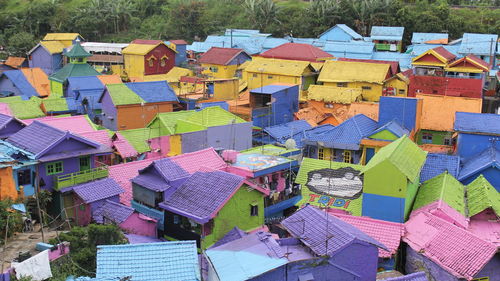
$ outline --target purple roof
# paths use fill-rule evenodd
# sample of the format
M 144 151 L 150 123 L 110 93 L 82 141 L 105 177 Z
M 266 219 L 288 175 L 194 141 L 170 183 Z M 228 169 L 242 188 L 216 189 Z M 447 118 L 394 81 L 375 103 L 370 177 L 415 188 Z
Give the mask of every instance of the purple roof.
M 156 192 L 162 192 L 170 188 L 170 186 L 161 176 L 160 177 L 156 171 L 151 171 L 150 169 L 148 170 L 143 172 L 134 178 L 133 177 L 132 182 L 137 184 L 141 186 Z
M 203 224 L 209 221 L 223 206 L 227 202 L 243 183 L 242 177 L 221 171 L 213 171 L 211 172 L 196 172 L 190 177 L 164 202 L 159 204 L 159 206 L 171 212 L 179 214 L 190 218 L 199 223 Z
M 384 281 L 428 281 L 428 279 L 425 273 L 426 272 L 418 272 L 399 277 L 390 278 L 388 279 L 384 279 Z
M 217 247 L 225 244 L 230 242 L 241 238 L 248 235 L 247 233 L 237 227 L 234 227 L 234 228 L 227 233 L 226 233 L 224 237 L 223 237 L 218 241 L 209 248 L 212 248 Z
M 170 188 L 172 182 L 181 179 L 186 178 L 190 176 L 190 174 L 177 164 L 170 158 L 162 158 L 164 159 L 157 160 L 152 163 L 145 168 L 139 171 L 139 175 L 132 179 L 133 182 L 144 187 L 157 192 L 162 192 Z
M 126 206 L 116 202 L 110 200 L 106 200 L 106 202 L 93 213 L 93 220 L 99 223 L 104 223 L 105 220 L 109 220 L 115 223 L 120 224 L 126 220 L 133 214 L 134 210 L 133 208 Z
M 86 203 L 90 203 L 101 200 L 109 198 L 120 194 L 124 192 L 124 191 L 117 182 L 110 178 L 104 178 L 106 179 L 97 180 L 74 186 L 73 191 Z
M 169 158 L 165 158 L 158 160 L 154 161 L 151 165 L 155 166 L 155 169 L 161 174 L 164 179 L 168 181 L 172 181 L 183 178 L 189 177 L 190 174 L 177 164 Z
M 315 253 L 320 256 L 326 255 L 330 255 L 341 249 L 345 246 L 354 242 L 355 240 L 362 241 L 387 250 L 385 246 L 350 224 L 345 222 L 318 209 L 312 206 L 306 206 L 295 213 L 280 223 L 295 237 L 299 239 Z

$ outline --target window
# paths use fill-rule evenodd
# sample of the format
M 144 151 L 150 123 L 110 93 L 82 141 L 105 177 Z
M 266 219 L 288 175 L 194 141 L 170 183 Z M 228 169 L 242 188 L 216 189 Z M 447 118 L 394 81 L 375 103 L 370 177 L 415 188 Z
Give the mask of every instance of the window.
M 432 144 L 433 137 L 431 133 L 423 133 L 422 136 L 422 143 L 427 144 Z
M 63 163 L 61 162 L 54 162 L 46 164 L 46 174 L 49 175 L 58 174 L 63 172 Z
M 325 103 L 324 106 L 326 108 L 332 108 L 335 106 L 333 104 L 329 103 Z
M 444 145 L 448 145 L 448 146 L 452 145 L 452 140 L 448 138 L 445 138 L 444 141 Z
M 272 75 L 268 75 L 268 79 L 273 79 L 273 76 Z
M 369 86 L 362 86 L 362 90 L 370 90 L 373 89 Z
M 343 159 L 345 163 L 352 163 L 351 151 L 347 150 L 344 150 L 343 155 Z
M 17 175 L 18 177 L 18 184 L 19 186 L 24 185 L 31 185 L 31 171 L 28 169 L 24 169 L 26 170 L 22 170 L 18 171 Z
M 213 220 L 209 220 L 208 222 L 204 224 L 202 228 L 203 228 L 203 233 L 201 233 L 205 236 L 209 236 L 208 235 L 212 234 L 213 228 L 214 225 Z
M 150 59 L 148 62 L 149 67 L 153 67 L 154 66 L 154 62 L 153 59 Z
M 83 62 L 83 58 L 78 58 L 78 62 L 82 63 Z
M 256 204 L 251 204 L 250 213 L 251 216 L 258 216 L 258 205 Z
M 257 78 L 257 74 L 255 72 L 252 76 L 255 78 L 256 76 Z
M 165 67 L 166 65 L 167 58 L 166 57 L 162 57 L 160 61 L 160 65 L 161 67 Z
M 345 82 L 338 82 L 337 85 L 337 87 L 347 87 L 347 83 Z
M 404 89 L 400 89 L 399 91 L 399 95 L 404 95 L 405 94 L 405 90 Z
M 218 67 L 211 67 L 209 68 L 211 72 L 216 73 L 218 72 Z
M 174 215 L 173 218 L 173 223 L 177 225 L 180 224 L 181 221 L 179 216 L 178 215 Z
M 319 150 L 318 148 L 318 159 L 324 160 L 322 159 L 324 159 L 324 148 L 320 148 Z

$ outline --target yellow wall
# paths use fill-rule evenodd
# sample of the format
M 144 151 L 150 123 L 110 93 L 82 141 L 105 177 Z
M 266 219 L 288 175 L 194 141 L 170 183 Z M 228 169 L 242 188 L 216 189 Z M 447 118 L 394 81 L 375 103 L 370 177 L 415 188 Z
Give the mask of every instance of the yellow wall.
M 297 84 L 301 84 L 302 80 L 300 76 L 290 76 L 262 73 L 250 72 L 243 75 L 243 77 L 246 77 L 248 85 L 248 89 L 253 89 L 272 84 L 277 83 Z
M 382 96 L 383 85 L 373 83 L 361 82 L 347 82 L 346 84 L 347 88 L 358 88 L 362 90 L 362 97 L 363 101 L 378 102 L 380 99 L 381 94 Z M 323 85 L 328 86 L 336 87 L 338 83 L 334 82 L 324 82 Z M 369 87 L 372 89 L 364 89 L 361 87 Z
M 168 154 L 168 156 L 173 156 L 182 154 L 181 135 L 172 135 L 169 137 L 170 145 L 170 151 Z
M 204 69 L 201 74 L 205 74 L 211 78 L 225 79 L 223 78 L 233 78 L 235 75 L 236 70 L 238 66 L 239 65 L 231 65 L 223 66 L 225 65 L 207 64 L 201 64 L 201 65 Z M 217 72 L 213 72 L 210 68 L 217 68 Z
M 238 78 L 233 80 L 215 81 L 214 84 L 214 98 L 218 100 L 233 100 L 237 98 L 239 93 L 239 82 Z
M 408 86 L 405 82 L 398 79 L 392 79 L 388 81 L 385 84 L 386 87 L 393 87 L 395 90 L 395 95 L 399 97 L 406 97 L 407 95 L 408 90 Z M 404 91 L 404 93 L 400 93 L 400 89 Z
M 140 55 L 138 55 L 124 54 L 124 62 L 125 72 L 127 73 L 128 77 L 143 77 L 145 69 L 144 68 L 144 56 Z
M 122 76 L 123 74 L 124 66 L 122 65 L 111 65 L 112 74 L 116 74 Z
M 5 198 L 10 198 L 14 200 L 18 198 L 18 193 L 16 189 L 15 184 L 12 173 L 12 167 L 8 167 L 4 168 L 0 168 L 0 200 L 7 199 Z

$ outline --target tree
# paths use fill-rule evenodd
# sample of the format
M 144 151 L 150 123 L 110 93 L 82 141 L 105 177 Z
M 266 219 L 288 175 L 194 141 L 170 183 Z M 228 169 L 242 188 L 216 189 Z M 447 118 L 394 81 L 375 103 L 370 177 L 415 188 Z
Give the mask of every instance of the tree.
M 3 245 L 5 237 L 6 231 L 7 229 L 7 237 L 11 237 L 15 232 L 21 232 L 23 224 L 22 217 L 20 213 L 16 211 L 11 211 L 11 206 L 14 202 L 9 199 L 0 200 L 0 244 Z
M 266 31 L 269 26 L 277 22 L 279 23 L 277 18 L 278 8 L 273 0 L 245 0 L 244 5 L 245 10 L 248 17 L 252 26 L 252 28 L 256 28 L 262 31 Z
M 7 41 L 7 52 L 11 55 L 24 57 L 29 50 L 36 44 L 36 41 L 33 35 L 30 33 L 22 31 L 22 32 L 17 33 L 9 37 Z

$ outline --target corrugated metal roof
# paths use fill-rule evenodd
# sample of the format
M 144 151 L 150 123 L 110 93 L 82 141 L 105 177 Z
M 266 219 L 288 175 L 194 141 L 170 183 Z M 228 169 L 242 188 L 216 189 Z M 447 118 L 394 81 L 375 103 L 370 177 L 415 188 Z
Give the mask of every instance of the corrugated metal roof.
M 71 63 L 67 64 L 61 69 L 54 73 L 49 76 L 49 80 L 58 81 L 56 82 L 62 83 L 66 82 L 67 78 L 71 77 L 82 76 L 94 76 L 99 75 L 101 74 L 88 64 L 84 63 L 85 64 L 76 64 Z
M 308 89 L 308 99 L 312 100 L 337 103 L 346 104 L 350 104 L 356 101 L 361 101 L 362 90 L 359 88 L 349 88 L 329 86 L 319 85 L 310 85 Z
M 429 50 L 438 47 L 436 46 L 441 46 L 451 53 L 458 56 L 459 55 L 459 51 L 460 45 L 445 45 L 425 44 L 416 44 L 418 45 L 414 45 L 408 46 L 406 54 L 410 54 L 411 56 L 415 57 Z
M 438 44 L 447 44 L 448 42 L 448 34 L 446 33 L 424 33 L 414 32 L 412 36 L 411 43 L 414 44 L 419 44 L 430 43 L 429 41 L 437 43 L 437 42 L 442 41 Z
M 374 51 L 375 44 L 371 42 L 358 41 L 344 42 L 334 42 L 328 41 L 323 48 L 324 51 L 329 53 L 337 57 L 359 58 L 370 59 Z M 352 57 L 356 54 L 362 54 L 368 57 Z
M 464 33 L 462 39 L 460 47 L 458 51 L 461 54 L 487 55 L 495 53 L 496 46 L 498 39 L 498 34 L 484 34 L 468 33 Z
M 160 44 L 154 44 L 156 45 L 150 44 L 136 44 L 132 43 L 122 50 L 122 54 L 141 55 L 145 55 L 155 48 L 155 47 L 159 45 Z
M 41 41 L 40 44 L 43 47 L 51 54 L 53 54 L 62 53 L 65 47 L 63 44 L 58 41 Z
M 212 47 L 199 58 L 198 62 L 201 63 L 221 65 L 227 65 L 237 56 L 241 53 L 247 55 L 248 59 L 251 59 L 249 55 L 244 53 L 244 49 L 232 48 L 226 48 Z
M 93 42 L 85 42 L 81 43 L 81 45 L 85 50 L 86 51 L 91 53 L 96 52 L 104 52 L 121 54 L 123 48 L 127 47 L 130 43 L 113 43 Z M 71 46 L 67 48 L 66 47 L 66 51 L 70 51 L 73 47 L 74 46 Z
M 326 61 L 323 67 L 318 78 L 318 82 L 364 82 L 382 84 L 388 75 L 390 67 L 390 64 L 378 64 L 357 62 L 337 61 Z M 363 75 L 359 74 L 363 73 Z
M 35 89 L 40 97 L 46 97 L 50 95 L 50 89 L 48 77 L 47 74 L 40 68 L 36 67 L 34 68 L 22 68 L 21 70 L 25 76 L 26 78 Z
M 330 31 L 335 28 L 339 28 L 352 37 L 352 39 L 357 40 L 361 40 L 363 37 L 348 26 L 344 24 L 337 24 L 335 25 L 324 32 L 317 37 L 322 37 L 322 36 Z
M 399 67 L 403 70 L 410 69 L 411 67 L 412 56 L 410 54 L 394 52 L 374 52 L 372 58 L 374 60 L 396 61 L 399 63 Z
M 294 121 L 265 128 L 263 130 L 272 137 L 278 142 L 284 144 L 286 140 L 290 138 L 294 135 L 309 129 L 311 129 L 311 125 L 307 121 L 303 120 L 298 120 Z
M 404 33 L 404 27 L 399 27 L 379 26 L 372 26 L 371 32 L 370 36 L 372 40 L 382 40 L 397 41 L 401 41 Z
M 106 86 L 108 92 L 115 106 L 119 105 L 138 104 L 139 104 L 146 101 L 143 99 L 138 95 L 131 89 L 124 84 L 110 84 Z
M 277 59 L 263 59 L 265 58 L 257 59 L 254 58 L 247 66 L 244 71 L 256 73 L 275 74 L 279 75 L 296 76 L 301 76 L 306 73 L 309 73 L 313 71 L 312 67 L 310 66 L 310 62 L 302 61 L 281 60 Z
M 476 133 L 482 133 L 496 135 L 500 135 L 500 115 L 496 114 L 477 113 L 461 112 L 456 112 L 456 114 L 454 126 L 454 130 L 459 132 Z
M 373 132 L 372 135 L 382 131 L 387 130 L 394 134 L 395 136 L 399 138 L 403 136 L 404 135 L 409 135 L 409 130 L 408 130 L 398 123 L 397 121 L 393 120 L 385 124 Z

